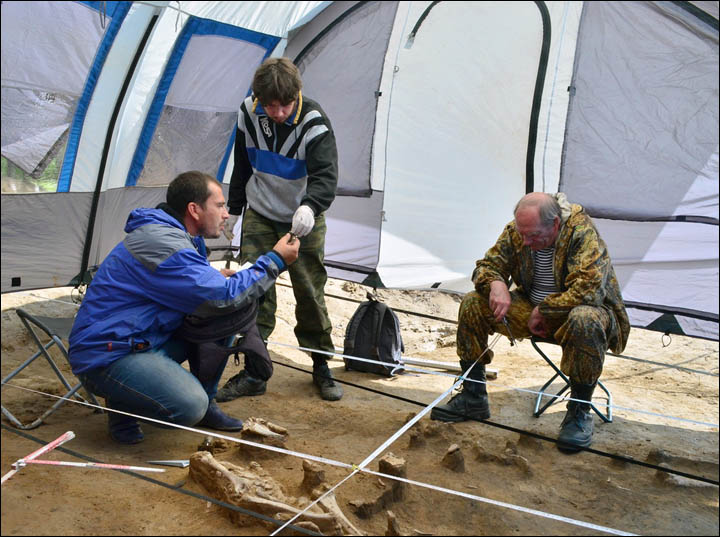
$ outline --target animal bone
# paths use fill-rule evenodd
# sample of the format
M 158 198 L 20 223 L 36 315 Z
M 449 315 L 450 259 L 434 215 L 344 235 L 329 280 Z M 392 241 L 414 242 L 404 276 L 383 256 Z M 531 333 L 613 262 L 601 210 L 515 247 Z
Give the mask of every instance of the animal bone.
M 464 457 L 462 452 L 460 448 L 457 444 L 452 444 L 448 449 L 441 462 L 445 466 L 450 469 L 456 472 L 465 472 Z
M 265 472 L 259 464 L 254 462 L 247 468 L 227 462 L 219 463 L 210 452 L 202 451 L 193 454 L 190 458 L 190 476 L 208 490 L 212 496 L 224 502 L 280 520 L 288 520 L 302 511 L 302 506 L 292 505 L 298 503 L 295 498 L 285 496 L 281 486 Z M 342 513 L 336 503 L 333 508 L 333 498 L 327 502 L 323 501 L 304 512 L 296 521 L 299 527 L 311 527 L 309 523 L 314 524 L 323 534 L 342 535 L 363 535 L 353 527 Z M 246 515 L 231 511 L 230 516 L 235 523 L 246 525 L 251 519 Z M 319 512 L 321 509 L 329 512 Z
M 311 493 L 319 486 L 325 484 L 325 476 L 324 471 L 319 463 L 314 462 L 304 459 L 302 465 L 303 463 L 304 478 L 301 487 Z
M 343 531 L 343 535 L 363 535 L 363 532 L 354 527 L 341 510 L 338 504 L 334 493 L 331 492 L 317 502 L 325 512 L 333 516 L 339 523 Z
M 251 439 L 254 437 L 260 437 L 263 443 L 272 445 L 278 447 L 284 446 L 288 433 L 287 429 L 269 422 L 263 419 L 251 417 L 245 420 L 241 434 L 245 438 Z

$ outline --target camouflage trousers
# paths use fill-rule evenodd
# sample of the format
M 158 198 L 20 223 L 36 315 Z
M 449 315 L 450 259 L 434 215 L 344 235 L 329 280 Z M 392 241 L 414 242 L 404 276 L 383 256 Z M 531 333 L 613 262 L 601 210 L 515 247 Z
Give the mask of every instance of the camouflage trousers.
M 568 315 L 549 328 L 550 338 L 562 347 L 562 356 L 560 368 L 572 381 L 583 384 L 594 384 L 601 375 L 608 339 L 614 318 L 605 308 L 583 305 L 572 308 Z M 492 351 L 484 353 L 488 346 L 488 336 L 497 332 L 509 337 L 507 329 L 502 322 L 496 322 L 489 305 L 489 296 L 474 291 L 465 295 L 459 309 L 457 340 L 457 353 L 461 360 L 473 361 L 482 355 L 481 362 L 488 364 L 492 359 Z M 515 290 L 511 292 L 512 303 L 506 317 L 514 339 L 528 338 L 532 336 L 528 328 L 528 321 L 535 306 L 525 295 Z
M 334 345 L 331 338 L 332 326 L 325 303 L 324 288 L 327 281 L 327 274 L 324 264 L 324 254 L 326 229 L 325 216 L 322 214 L 316 217 L 314 227 L 310 234 L 302 237 L 298 259 L 288 267 L 289 274 L 296 302 L 295 315 L 297 322 L 294 331 L 300 346 L 325 351 L 334 352 Z M 255 262 L 259 256 L 271 250 L 279 239 L 290 231 L 291 224 L 272 221 L 248 208 L 243 218 L 241 252 L 241 262 Z M 275 286 L 272 286 L 265 294 L 257 316 L 257 325 L 263 340 L 267 340 L 275 328 L 277 301 Z

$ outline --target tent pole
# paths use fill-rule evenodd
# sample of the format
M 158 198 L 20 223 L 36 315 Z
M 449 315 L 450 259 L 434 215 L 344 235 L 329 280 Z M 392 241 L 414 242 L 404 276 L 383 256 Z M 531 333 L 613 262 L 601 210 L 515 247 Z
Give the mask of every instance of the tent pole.
M 103 179 L 112 137 L 122 103 L 126 94 L 137 65 L 153 29 L 158 19 L 158 15 L 154 15 L 150 21 L 136 52 L 125 78 L 123 85 L 117 99 L 108 127 L 93 197 L 84 246 L 79 277 L 79 282 L 83 283 L 88 268 L 95 224 L 101 191 L 102 191 Z

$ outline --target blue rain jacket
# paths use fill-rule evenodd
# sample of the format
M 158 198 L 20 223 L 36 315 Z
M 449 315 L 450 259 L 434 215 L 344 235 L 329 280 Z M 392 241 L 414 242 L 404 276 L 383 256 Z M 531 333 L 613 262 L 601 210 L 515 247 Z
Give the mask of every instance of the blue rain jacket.
M 286 266 L 280 255 L 273 251 L 259 257 L 254 265 L 227 278 L 208 263 L 204 238 L 192 237 L 178 220 L 163 210 L 159 209 L 135 209 L 129 216 L 125 227 L 126 237 L 111 252 L 103 262 L 88 289 L 75 320 L 69 340 L 69 356 L 73 373 L 78 374 L 92 369 L 106 367 L 114 361 L 132 352 L 148 350 L 162 346 L 178 328 L 187 314 L 203 317 L 223 315 L 251 305 L 273 285 L 278 275 Z

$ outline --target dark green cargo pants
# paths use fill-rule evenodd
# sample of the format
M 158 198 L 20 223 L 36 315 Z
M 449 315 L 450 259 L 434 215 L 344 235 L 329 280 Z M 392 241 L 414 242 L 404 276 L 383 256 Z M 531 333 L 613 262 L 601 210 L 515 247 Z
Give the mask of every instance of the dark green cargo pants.
M 315 225 L 310 234 L 300 239 L 301 243 L 298 259 L 288 267 L 289 274 L 296 303 L 295 314 L 297 323 L 294 331 L 300 346 L 323 351 L 334 352 L 334 347 L 331 337 L 332 327 L 325 303 L 324 288 L 327 281 L 327 274 L 324 264 L 324 254 L 326 229 L 325 216 L 321 214 L 315 218 Z M 255 262 L 259 256 L 271 250 L 278 240 L 290 231 L 291 224 L 272 221 L 248 208 L 243 218 L 242 231 L 241 262 Z M 265 298 L 258 313 L 257 325 L 263 339 L 267 340 L 274 330 L 277 300 L 274 286 L 265 293 Z
M 552 335 L 550 337 L 561 346 L 563 351 L 560 369 L 572 380 L 581 384 L 594 384 L 600 376 L 603 366 L 605 353 L 608 347 L 608 335 L 612 327 L 613 318 L 604 307 L 597 307 L 581 305 L 572 309 L 564 320 L 557 326 L 550 327 Z M 503 323 L 497 323 L 490 309 L 488 296 L 473 291 L 465 295 L 459 309 L 457 340 L 457 353 L 461 360 L 476 360 L 488 346 L 488 336 L 496 332 L 509 335 Z M 531 336 L 527 324 L 534 306 L 526 296 L 516 291 L 511 291 L 512 303 L 506 317 L 514 338 L 527 338 Z M 492 353 L 486 353 L 481 361 L 488 363 L 492 358 Z

